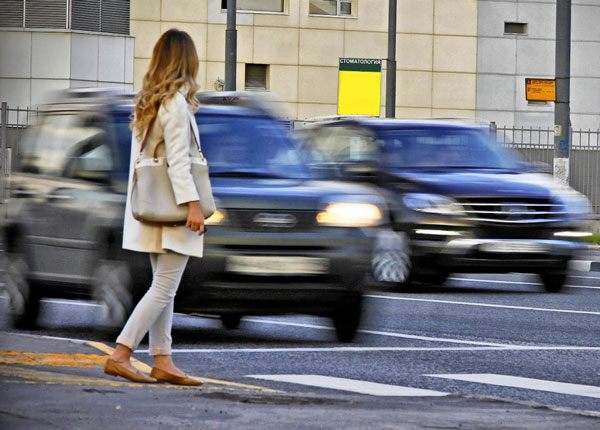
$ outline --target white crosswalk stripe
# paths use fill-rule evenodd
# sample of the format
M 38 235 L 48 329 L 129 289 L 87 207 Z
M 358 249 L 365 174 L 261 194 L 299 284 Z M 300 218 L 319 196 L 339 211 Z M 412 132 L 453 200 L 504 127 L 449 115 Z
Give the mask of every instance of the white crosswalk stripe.
M 378 396 L 409 397 L 436 397 L 449 395 L 446 393 L 437 391 L 377 383 L 358 380 L 341 378 L 318 375 L 249 375 L 247 377 L 278 382 L 284 382 L 309 386 L 337 390 L 369 395 Z
M 560 382 L 529 378 L 497 374 L 430 374 L 425 376 L 486 384 L 507 387 L 542 391 L 560 394 L 572 395 L 596 398 L 600 398 L 600 387 Z

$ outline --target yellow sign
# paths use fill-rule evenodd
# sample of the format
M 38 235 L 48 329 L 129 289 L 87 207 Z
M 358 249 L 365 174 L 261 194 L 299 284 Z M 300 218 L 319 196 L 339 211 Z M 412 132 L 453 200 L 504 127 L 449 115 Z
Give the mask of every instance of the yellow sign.
M 381 60 L 377 59 L 340 58 L 339 66 L 338 85 L 338 115 L 366 115 L 379 116 L 381 103 Z
M 526 101 L 555 101 L 556 97 L 556 88 L 554 79 L 539 79 L 525 78 L 526 94 Z

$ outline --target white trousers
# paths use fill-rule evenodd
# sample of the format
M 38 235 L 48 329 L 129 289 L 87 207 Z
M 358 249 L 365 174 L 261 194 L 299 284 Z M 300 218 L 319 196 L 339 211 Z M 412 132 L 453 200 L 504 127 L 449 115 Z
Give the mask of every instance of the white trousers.
M 116 342 L 129 348 L 135 350 L 145 335 L 149 331 L 149 349 L 150 355 L 170 355 L 172 342 L 171 333 L 174 303 L 174 298 L 189 257 L 170 251 L 164 254 L 151 253 L 150 257 L 153 273 L 152 284 L 135 308 L 123 329 Z

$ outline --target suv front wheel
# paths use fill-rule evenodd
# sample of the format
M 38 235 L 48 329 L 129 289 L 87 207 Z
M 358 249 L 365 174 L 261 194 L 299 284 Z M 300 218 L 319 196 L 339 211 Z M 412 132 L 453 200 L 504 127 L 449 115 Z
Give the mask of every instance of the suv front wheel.
M 332 318 L 336 332 L 337 339 L 341 342 L 353 342 L 359 327 L 362 315 L 363 299 L 361 293 L 347 298 L 339 308 L 335 312 Z
M 5 289 L 8 299 L 8 310 L 14 326 L 20 329 L 29 329 L 35 327 L 40 309 L 40 298 L 31 284 L 29 280 L 29 267 L 22 253 L 5 252 Z
M 560 291 L 563 287 L 566 281 L 567 276 L 567 272 L 553 272 L 551 273 L 542 273 L 539 275 L 546 291 L 550 293 L 556 293 Z
M 408 236 L 403 232 L 397 232 L 389 230 L 383 230 L 378 233 L 374 244 L 371 263 L 372 275 L 373 279 L 378 282 L 395 284 L 398 290 L 408 289 L 411 285 L 413 280 L 413 267 Z

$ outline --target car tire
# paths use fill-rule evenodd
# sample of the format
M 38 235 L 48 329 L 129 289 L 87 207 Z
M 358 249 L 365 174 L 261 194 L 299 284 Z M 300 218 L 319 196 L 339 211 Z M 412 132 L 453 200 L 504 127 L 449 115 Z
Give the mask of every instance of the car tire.
M 353 341 L 359 328 L 362 315 L 363 301 L 362 295 L 358 294 L 345 300 L 344 304 L 338 308 L 332 318 L 338 341 L 348 343 Z
M 225 329 L 231 330 L 238 329 L 241 323 L 242 317 L 241 315 L 237 314 L 224 314 L 220 316 L 220 318 L 222 325 Z
M 554 272 L 552 273 L 543 273 L 539 274 L 543 285 L 546 292 L 551 293 L 558 293 L 563 287 L 566 282 L 567 274 L 566 272 Z
M 8 311 L 14 327 L 20 329 L 31 329 L 35 327 L 40 311 L 40 298 L 39 294 L 35 289 L 29 279 L 29 267 L 22 253 L 6 252 L 4 256 L 5 260 L 5 289 L 8 301 Z
M 441 272 L 424 274 L 418 276 L 418 281 L 432 285 L 439 286 L 445 284 L 451 273 L 444 271 Z
M 114 260 L 100 260 L 98 266 L 93 275 L 93 299 L 100 304 L 102 309 L 99 315 L 98 327 L 111 330 L 122 328 L 133 310 L 135 303 L 131 270 L 127 262 Z
M 413 272 L 412 261 L 408 236 L 404 232 L 384 231 L 378 233 L 376 237 L 372 254 L 371 265 L 372 278 L 377 282 L 394 284 L 399 289 L 407 288 L 412 284 Z

